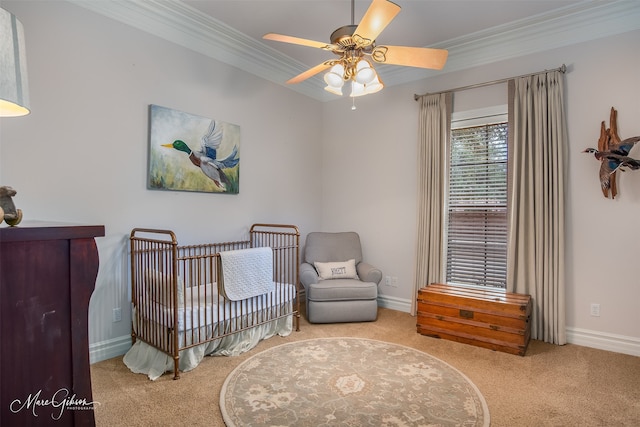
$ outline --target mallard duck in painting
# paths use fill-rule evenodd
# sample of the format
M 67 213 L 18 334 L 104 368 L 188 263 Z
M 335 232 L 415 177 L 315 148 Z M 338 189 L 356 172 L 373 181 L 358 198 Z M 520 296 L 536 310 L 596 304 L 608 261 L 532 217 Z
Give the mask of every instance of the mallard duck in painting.
M 622 173 L 627 169 L 635 170 L 640 169 L 640 160 L 629 157 L 629 153 L 635 144 L 640 141 L 640 136 L 633 137 L 621 140 L 617 132 L 617 112 L 612 106 L 610 117 L 610 129 L 606 129 L 604 120 L 601 124 L 601 133 L 598 142 L 598 149 L 594 148 L 588 148 L 582 151 L 585 153 L 593 153 L 595 158 L 601 162 L 599 173 L 599 178 L 603 194 L 607 199 L 610 195 L 614 199 L 617 193 L 616 182 L 616 173 L 619 169 Z
M 192 164 L 201 169 L 203 173 L 215 183 L 217 187 L 225 191 L 229 183 L 229 178 L 224 174 L 224 169 L 235 167 L 239 162 L 237 146 L 234 146 L 231 154 L 222 160 L 217 160 L 217 150 L 222 142 L 223 134 L 222 130 L 216 121 L 212 120 L 207 133 L 201 138 L 201 147 L 200 151 L 193 151 L 183 140 L 176 140 L 170 144 L 163 144 L 162 147 L 173 148 L 187 154 Z

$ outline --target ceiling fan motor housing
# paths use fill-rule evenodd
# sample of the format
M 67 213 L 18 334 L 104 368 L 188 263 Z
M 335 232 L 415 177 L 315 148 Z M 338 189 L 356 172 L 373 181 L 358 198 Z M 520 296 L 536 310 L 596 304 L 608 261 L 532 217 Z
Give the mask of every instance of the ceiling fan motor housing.
M 331 34 L 330 39 L 332 44 L 339 45 L 345 48 L 352 48 L 356 46 L 356 44 L 352 36 L 357 28 L 357 25 L 347 25 L 337 29 Z
M 356 25 L 347 25 L 337 29 L 331 34 L 330 39 L 332 44 L 340 47 L 342 49 L 332 51 L 336 54 L 341 57 L 339 61 L 332 62 L 332 64 L 339 63 L 343 64 L 344 68 L 344 79 L 348 80 L 355 76 L 357 71 L 356 66 L 359 60 L 366 54 L 370 54 L 375 46 L 372 41 L 367 40 L 354 34 L 358 26 Z

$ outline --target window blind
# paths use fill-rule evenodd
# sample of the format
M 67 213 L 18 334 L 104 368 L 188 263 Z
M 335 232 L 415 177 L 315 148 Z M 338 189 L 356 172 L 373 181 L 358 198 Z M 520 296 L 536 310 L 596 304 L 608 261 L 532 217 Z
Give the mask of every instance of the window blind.
M 447 244 L 446 270 L 447 282 L 506 288 L 507 240 L 507 122 L 480 126 L 466 127 L 452 130 L 450 155 L 446 246 Z

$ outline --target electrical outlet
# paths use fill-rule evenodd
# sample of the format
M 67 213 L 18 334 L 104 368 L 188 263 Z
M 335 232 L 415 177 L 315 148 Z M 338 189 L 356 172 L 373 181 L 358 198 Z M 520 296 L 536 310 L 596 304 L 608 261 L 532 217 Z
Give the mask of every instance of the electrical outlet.
M 385 276 L 384 278 L 384 282 L 385 286 L 392 287 L 397 287 L 398 285 L 398 278 L 394 276 Z
M 113 311 L 113 322 L 117 322 L 121 321 L 121 308 L 114 308 Z
M 595 317 L 599 317 L 600 315 L 600 304 L 598 304 L 592 303 L 590 309 L 590 315 Z

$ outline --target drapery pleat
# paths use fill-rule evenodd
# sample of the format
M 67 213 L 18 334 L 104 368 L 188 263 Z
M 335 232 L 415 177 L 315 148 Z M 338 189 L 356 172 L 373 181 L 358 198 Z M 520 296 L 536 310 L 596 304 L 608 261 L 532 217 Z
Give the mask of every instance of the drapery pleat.
M 509 83 L 509 135 L 512 167 L 511 176 L 508 251 L 507 278 L 507 291 L 532 295 L 533 309 L 531 330 L 532 338 L 555 344 L 566 344 L 565 295 L 565 272 L 564 265 L 565 243 L 565 181 L 567 136 L 564 106 L 564 74 L 557 71 L 513 79 Z
M 425 95 L 420 100 L 419 123 L 418 169 L 418 185 L 417 242 L 413 294 L 411 310 L 412 315 L 416 315 L 417 309 L 417 294 L 419 289 L 433 282 L 440 282 L 442 278 L 443 252 L 442 233 L 444 219 L 443 214 L 444 193 L 446 176 L 446 149 L 450 131 L 452 104 L 452 93 L 441 93 L 443 94 Z

